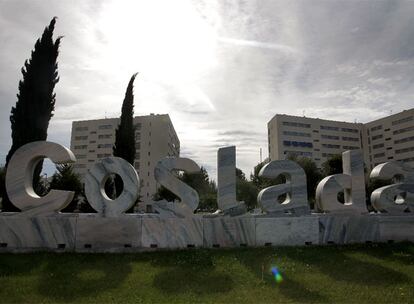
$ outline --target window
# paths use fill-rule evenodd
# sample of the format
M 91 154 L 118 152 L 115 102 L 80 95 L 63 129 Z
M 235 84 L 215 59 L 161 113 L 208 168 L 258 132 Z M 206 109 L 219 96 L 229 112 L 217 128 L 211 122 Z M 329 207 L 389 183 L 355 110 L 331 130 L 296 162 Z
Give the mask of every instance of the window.
M 409 162 L 414 161 L 414 157 L 409 157 L 411 158 L 398 159 L 401 161 L 405 162 Z
M 309 128 L 312 126 L 309 124 L 294 122 L 283 122 L 282 124 L 286 126 L 298 127 L 305 128 Z
M 94 131 L 91 131 L 90 134 L 96 134 L 98 132 Z
M 140 143 L 141 142 L 136 142 L 135 145 L 135 149 L 139 150 L 141 148 Z
M 98 156 L 96 157 L 100 158 L 109 157 L 113 155 L 106 153 L 101 153 L 96 155 Z
M 322 156 L 325 157 L 331 157 L 336 155 L 337 154 L 329 153 L 322 153 Z
M 87 147 L 87 145 L 75 145 L 74 148 L 76 150 L 82 149 L 86 149 Z
M 354 133 L 358 133 L 358 129 L 345 128 L 341 128 L 342 131 L 345 132 Z
M 391 147 L 387 147 L 386 150 L 391 150 L 393 148 Z
M 302 132 L 290 131 L 283 131 L 283 133 L 284 135 L 293 136 L 309 137 L 312 135 L 309 133 Z
M 413 120 L 413 116 L 408 116 L 410 117 L 406 117 L 392 122 L 393 127 L 395 125 L 397 125 L 403 123 L 408 122 Z
M 91 141 L 88 142 L 90 143 L 96 143 L 96 141 L 95 140 L 91 140 Z
M 384 135 L 380 134 L 378 135 L 372 136 L 372 140 L 376 140 L 384 137 L 382 136 Z
M 380 130 L 382 129 L 382 125 L 378 125 L 378 126 L 373 127 L 372 126 L 371 131 L 375 131 Z
M 386 156 L 385 155 L 385 153 L 377 153 L 379 154 L 374 154 L 374 158 L 378 158 Z
M 84 136 L 75 136 L 75 140 L 87 140 L 88 138 L 88 136 L 86 135 Z
M 412 127 L 409 127 L 401 129 L 394 131 L 393 132 L 394 135 L 397 134 L 408 132 L 414 130 L 414 126 L 410 126 Z
M 140 132 L 136 132 L 135 135 L 135 140 L 141 140 L 141 133 Z
M 321 137 L 322 138 L 326 139 L 339 140 L 339 136 L 329 135 L 322 134 Z
M 85 159 L 86 157 L 86 155 L 82 154 L 76 155 L 76 158 L 79 159 Z
M 102 125 L 97 128 L 101 130 L 112 129 L 113 127 L 113 126 L 108 124 L 106 125 Z
M 408 137 L 397 140 L 394 141 L 394 144 L 398 144 L 407 142 L 412 141 L 414 140 L 414 136 L 410 136 L 412 137 Z
M 141 123 L 137 123 L 136 125 L 135 123 L 135 128 L 136 130 L 140 130 L 142 126 L 142 124 Z
M 112 148 L 112 144 L 98 144 L 98 148 Z
M 135 169 L 139 170 L 140 166 L 140 163 L 139 162 L 135 162 L 134 165 Z
M 414 147 L 409 147 L 411 148 L 407 148 L 395 150 L 396 155 L 397 154 L 409 152 L 414 151 Z
M 329 126 L 325 126 L 321 125 L 320 128 L 320 129 L 327 130 L 335 131 L 339 131 L 339 128 L 337 127 Z
M 99 135 L 98 138 L 101 139 L 107 139 L 112 138 L 112 134 L 101 134 L 103 135 Z
M 355 142 L 359 141 L 359 138 L 349 137 L 342 137 L 342 140 L 347 141 L 351 141 Z
M 373 149 L 376 149 L 384 147 L 384 144 L 383 143 L 379 144 L 373 145 Z
M 343 146 L 343 149 L 348 150 L 352 150 L 361 149 L 359 147 L 355 146 Z
M 313 148 L 313 144 L 309 142 L 290 141 L 285 140 L 284 142 L 283 140 L 283 144 L 286 146 L 301 147 Z
M 140 159 L 140 152 L 136 152 L 135 157 L 136 159 Z
M 87 131 L 88 129 L 88 127 L 84 126 L 86 127 L 77 127 L 76 126 L 75 131 Z
M 291 155 L 307 157 L 312 157 L 312 152 L 296 151 L 284 151 L 284 154 Z
M 74 167 L 77 168 L 86 168 L 86 164 L 75 164 Z
M 323 144 L 321 145 L 325 148 L 334 149 L 339 149 L 340 147 L 340 145 L 328 144 Z

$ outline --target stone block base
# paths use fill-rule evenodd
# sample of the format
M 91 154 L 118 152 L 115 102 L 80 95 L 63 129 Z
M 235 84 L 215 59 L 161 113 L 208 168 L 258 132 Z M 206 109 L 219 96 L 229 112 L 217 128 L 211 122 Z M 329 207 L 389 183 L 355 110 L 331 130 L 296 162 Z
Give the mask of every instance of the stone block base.
M 131 252 L 145 250 L 205 247 L 210 248 L 223 247 L 284 246 L 292 246 L 357 243 L 414 241 L 414 215 L 395 216 L 379 215 L 316 214 L 296 217 L 292 216 L 277 217 L 253 216 L 206 218 L 199 217 L 187 218 L 161 218 L 154 216 L 130 214 L 115 218 L 104 218 L 93 214 L 63 215 L 47 217 L 26 217 L 10 214 L 0 216 L 0 252 L 25 252 L 45 250 L 54 251 L 99 252 Z

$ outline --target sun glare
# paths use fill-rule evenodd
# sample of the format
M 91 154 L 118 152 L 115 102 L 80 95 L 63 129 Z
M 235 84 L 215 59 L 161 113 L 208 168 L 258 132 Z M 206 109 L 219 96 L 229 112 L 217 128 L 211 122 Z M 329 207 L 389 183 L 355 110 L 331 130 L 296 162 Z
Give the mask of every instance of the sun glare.
M 164 83 L 180 83 L 193 82 L 215 64 L 215 50 L 216 38 L 214 30 L 197 12 L 189 1 L 113 1 L 105 6 L 98 22 L 98 26 L 105 38 L 106 48 L 103 58 L 105 65 L 109 65 L 112 69 L 123 70 L 130 72 L 137 70 L 144 74 L 145 78 Z

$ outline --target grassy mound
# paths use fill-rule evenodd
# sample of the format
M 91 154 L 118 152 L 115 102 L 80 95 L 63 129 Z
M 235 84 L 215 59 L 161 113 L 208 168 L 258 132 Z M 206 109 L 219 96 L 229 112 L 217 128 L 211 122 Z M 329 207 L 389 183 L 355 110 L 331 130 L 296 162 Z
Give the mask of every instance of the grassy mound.
M 60 254 L 44 253 L 22 254 L 0 254 L 0 302 L 49 303 L 63 302 L 90 303 L 106 303 L 110 302 L 127 303 L 185 303 L 192 302 L 215 303 L 288 303 L 292 302 L 357 303 L 414 303 L 414 244 L 403 244 L 381 245 L 366 245 L 313 247 L 222 249 L 216 250 L 200 249 L 180 251 L 167 251 L 132 254 Z M 277 266 L 283 278 L 283 282 L 277 283 L 270 270 L 273 266 Z

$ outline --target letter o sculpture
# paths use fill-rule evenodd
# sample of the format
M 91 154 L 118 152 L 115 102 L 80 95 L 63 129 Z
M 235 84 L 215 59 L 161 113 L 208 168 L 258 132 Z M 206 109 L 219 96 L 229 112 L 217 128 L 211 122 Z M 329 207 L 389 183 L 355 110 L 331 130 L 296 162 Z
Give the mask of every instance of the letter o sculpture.
M 131 207 L 132 207 L 139 195 L 139 177 L 133 166 L 123 159 L 118 157 L 108 157 L 93 165 L 85 177 L 85 194 L 92 207 L 100 214 L 105 217 L 116 217 L 123 213 Z M 107 180 L 111 174 L 116 174 L 120 176 L 124 185 L 122 193 L 117 198 L 113 200 L 106 195 L 104 187 Z

